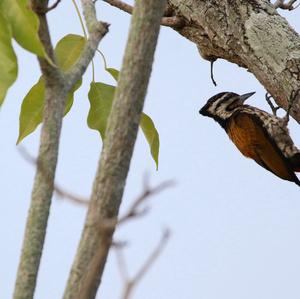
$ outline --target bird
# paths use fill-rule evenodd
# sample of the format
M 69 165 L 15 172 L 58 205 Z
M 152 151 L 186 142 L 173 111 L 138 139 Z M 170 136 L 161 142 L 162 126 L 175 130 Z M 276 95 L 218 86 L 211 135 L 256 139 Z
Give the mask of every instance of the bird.
M 300 186 L 300 182 L 295 173 L 300 171 L 300 151 L 295 145 L 289 133 L 288 126 L 290 106 L 285 117 L 279 117 L 274 114 L 269 113 L 256 107 L 244 104 L 247 99 L 256 93 L 252 92 L 241 95 L 233 92 L 222 92 L 211 97 L 203 107 L 198 111 L 201 115 L 209 117 L 215 120 L 226 132 L 231 140 L 242 154 L 246 157 L 252 159 L 262 167 L 284 180 L 290 181 Z

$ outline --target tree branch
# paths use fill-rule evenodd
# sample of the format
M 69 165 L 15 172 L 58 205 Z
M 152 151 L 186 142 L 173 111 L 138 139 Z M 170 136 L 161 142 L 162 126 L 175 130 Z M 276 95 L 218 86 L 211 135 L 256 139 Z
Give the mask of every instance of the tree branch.
M 184 24 L 184 20 L 178 16 L 166 16 L 161 19 L 161 25 L 169 27 L 182 27 Z M 118 0 L 102 0 L 105 2 L 121 10 L 130 14 L 134 13 L 133 12 L 134 7 L 122 1 Z M 171 9 L 167 10 L 167 15 L 169 15 L 170 11 L 170 10 Z
M 81 78 L 92 59 L 98 47 L 100 40 L 105 36 L 108 31 L 109 24 L 97 21 L 95 7 L 95 3 L 91 0 L 81 0 L 83 9 L 83 13 L 87 27 L 89 35 L 85 48 L 83 50 L 82 54 L 70 71 L 65 74 L 65 79 L 68 84 L 70 90 L 76 82 Z
M 141 0 L 136 2 L 131 22 L 131 26 L 120 76 L 107 127 L 105 140 L 94 184 L 84 229 L 65 292 L 64 299 L 91 299 L 95 297 L 103 272 L 114 229 L 98 231 L 105 220 L 117 217 L 132 154 L 149 79 L 160 25 L 160 21 L 164 11 L 166 1 L 158 0 Z M 80 294 L 85 279 L 88 275 L 89 267 L 96 256 L 99 263 L 91 278 L 91 283 L 84 295 Z
M 93 286 L 94 280 L 100 267 L 107 250 L 113 245 L 111 239 L 111 234 L 114 229 L 122 225 L 130 220 L 135 219 L 144 215 L 149 210 L 147 209 L 140 210 L 140 205 L 148 199 L 158 193 L 171 186 L 173 182 L 166 182 L 161 184 L 154 188 L 150 188 L 146 185 L 143 192 L 133 203 L 125 214 L 118 219 L 116 216 L 115 218 L 103 219 L 100 223 L 99 221 L 98 234 L 102 236 L 101 242 L 89 264 L 86 273 L 87 273 L 83 280 L 78 297 L 79 298 L 86 298 L 90 292 L 90 290 Z M 152 263 L 153 259 L 146 263 L 147 265 Z M 116 249 L 121 246 L 115 244 Z M 143 276 L 139 274 L 138 272 L 137 277 Z M 146 267 L 144 265 L 141 269 Z M 143 272 L 146 272 L 146 268 Z
M 67 74 L 63 74 L 59 68 L 49 64 L 47 60 L 38 57 L 40 66 L 45 82 L 45 101 L 39 151 L 37 163 L 37 168 L 32 192 L 30 208 L 28 214 L 21 255 L 17 275 L 13 299 L 24 299 L 33 298 L 35 289 L 38 271 L 44 243 L 49 213 L 54 187 L 54 181 L 57 162 L 60 135 L 67 94 L 85 71 L 97 48 L 99 42 L 107 31 L 105 24 L 99 23 L 95 27 L 97 21 L 93 8 L 94 5 L 92 0 L 82 0 L 82 5 L 84 9 L 86 22 L 91 34 L 91 35 L 83 53 L 74 68 Z M 48 1 L 42 0 L 31 0 L 31 8 L 37 13 L 40 22 L 39 29 L 39 37 L 50 59 L 55 62 L 53 47 L 51 41 L 45 12 L 47 9 Z
M 284 10 L 291 10 L 289 11 L 296 9 L 300 4 L 298 4 L 298 5 L 294 7 L 293 4 L 298 0 L 291 0 L 286 3 L 285 2 L 284 0 L 278 0 L 273 4 L 276 9 L 279 8 L 280 8 Z
M 148 271 L 162 252 L 166 245 L 168 241 L 170 236 L 170 230 L 165 230 L 162 235 L 161 239 L 149 256 L 142 265 L 135 275 L 131 278 L 129 278 L 126 263 L 122 252 L 122 248 L 118 247 L 115 248 L 117 255 L 117 259 L 120 273 L 122 278 L 124 282 L 123 293 L 120 299 L 129 299 L 132 292 L 134 288 L 136 288 L 138 284 Z
M 208 61 L 212 61 L 221 58 L 245 68 L 254 75 L 273 97 L 279 106 L 287 110 L 289 105 L 289 100 L 293 92 L 300 89 L 300 38 L 298 33 L 294 31 L 284 18 L 279 15 L 270 1 L 266 0 L 256 1 L 241 0 L 227 1 L 206 0 L 202 1 L 194 0 L 168 0 L 169 4 L 175 9 L 178 16 L 185 19 L 185 26 L 175 30 L 196 44 L 202 57 Z M 291 114 L 300 124 L 300 96 L 298 95 Z
M 71 193 L 67 191 L 63 188 L 58 185 L 58 184 L 54 183 L 53 186 L 54 191 L 58 197 L 63 198 L 61 199 L 66 199 L 73 203 L 87 206 L 89 201 L 87 198 L 80 197 Z M 19 151 L 22 157 L 29 163 L 36 167 L 37 167 L 38 163 L 36 159 L 32 156 L 30 154 L 24 147 L 20 146 L 19 147 Z M 40 165 L 40 169 L 43 173 L 45 177 L 48 181 L 50 188 L 52 183 L 51 178 L 47 177 L 47 170 L 42 167 L 44 166 Z

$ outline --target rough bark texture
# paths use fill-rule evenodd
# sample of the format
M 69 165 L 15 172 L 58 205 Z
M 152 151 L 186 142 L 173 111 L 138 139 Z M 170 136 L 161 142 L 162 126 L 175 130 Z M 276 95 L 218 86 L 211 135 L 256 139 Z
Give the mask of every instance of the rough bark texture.
M 107 31 L 107 25 L 96 21 L 94 3 L 90 0 L 82 0 L 90 36 L 86 46 L 81 56 L 69 73 L 63 74 L 59 68 L 49 64 L 45 59 L 39 58 L 40 67 L 45 81 L 45 102 L 39 152 L 38 156 L 37 167 L 31 198 L 31 203 L 28 215 L 18 270 L 13 298 L 16 299 L 28 299 L 33 298 L 46 232 L 53 189 L 57 160 L 61 128 L 67 93 L 79 79 L 85 71 L 97 48 L 100 39 L 104 36 Z M 47 10 L 48 1 L 41 0 L 37 1 L 32 0 L 31 5 L 39 16 L 40 25 L 39 28 L 39 36 L 49 57 L 50 57 L 55 64 L 55 59 L 52 46 L 46 16 L 44 13 L 39 13 Z
M 279 15 L 271 3 L 267 0 L 229 0 L 225 1 L 211 0 L 169 0 L 168 2 L 173 8 L 178 16 L 184 18 L 185 24 L 181 29 L 174 29 L 196 44 L 202 57 L 211 61 L 222 58 L 249 70 L 275 99 L 278 105 L 286 109 L 288 105 L 288 101 L 292 92 L 300 89 L 300 39 L 298 33 L 294 31 L 285 19 Z M 300 124 L 300 98 L 298 97 L 290 113 Z
M 70 275 L 67 287 L 63 299 L 91 299 L 95 297 L 105 264 L 114 228 L 107 229 L 104 224 L 110 219 L 116 219 L 122 197 L 136 136 L 152 65 L 159 29 L 160 20 L 163 14 L 166 1 L 162 0 L 138 0 L 133 13 L 130 31 L 118 85 L 107 127 L 105 141 L 94 184 L 84 229 L 75 260 Z

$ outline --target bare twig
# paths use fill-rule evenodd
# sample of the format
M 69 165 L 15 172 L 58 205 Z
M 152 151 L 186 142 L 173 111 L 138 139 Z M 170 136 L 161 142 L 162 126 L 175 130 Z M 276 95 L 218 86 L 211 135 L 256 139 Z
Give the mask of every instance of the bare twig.
M 146 181 L 144 185 L 144 190 L 142 194 L 134 201 L 128 210 L 123 216 L 119 218 L 118 223 L 119 225 L 122 224 L 128 220 L 133 217 L 138 217 L 142 216 L 146 213 L 147 213 L 148 209 L 147 207 L 141 210 L 139 210 L 141 205 L 150 197 L 152 197 L 157 194 L 172 186 L 174 186 L 174 182 L 172 181 L 166 181 L 153 188 L 150 188 L 147 183 Z
M 66 199 L 74 203 L 83 205 L 87 205 L 89 201 L 87 198 L 83 198 L 73 194 L 67 191 L 63 188 L 54 183 L 54 187 L 53 185 L 54 190 L 57 195 L 58 196 L 63 199 Z M 21 155 L 24 159 L 26 161 L 34 166 L 37 166 L 38 164 L 37 160 L 27 151 L 25 147 L 19 145 L 18 149 Z M 53 184 L 52 183 L 46 170 L 44 166 L 40 163 L 39 166 L 41 171 L 48 182 L 49 184 Z
M 37 2 L 33 0 L 34 1 L 29 2 L 30 8 L 38 15 L 43 16 L 47 13 L 56 8 L 61 1 L 62 0 L 56 0 L 52 5 L 48 7 L 43 3 Z
M 300 4 L 299 4 L 295 6 L 292 5 L 298 0 L 288 0 L 290 1 L 286 2 L 286 4 L 284 0 L 276 0 L 274 4 L 273 4 L 275 8 L 275 9 L 280 8 L 284 10 L 291 10 L 289 11 L 296 9 Z
M 129 220 L 142 217 L 149 211 L 149 207 L 145 207 L 141 209 L 141 205 L 143 204 L 152 197 L 168 188 L 174 186 L 174 181 L 167 181 L 162 183 L 155 187 L 151 188 L 145 180 L 143 191 L 140 196 L 136 198 L 128 209 L 119 219 L 116 217 L 105 219 L 99 224 L 99 231 L 102 232 L 108 230 L 108 231 L 112 229 L 116 226 L 119 226 L 124 224 Z
M 162 252 L 169 239 L 170 235 L 170 230 L 165 230 L 158 244 L 151 253 L 137 272 L 131 279 L 129 276 L 125 259 L 123 255 L 122 248 L 116 248 L 116 251 L 119 271 L 124 284 L 123 290 L 122 294 L 121 299 L 129 299 L 130 296 L 134 288 L 136 288 L 138 284 L 148 271 L 158 257 Z
M 176 28 L 184 26 L 185 22 L 184 22 L 183 18 L 176 16 L 169 16 L 170 13 L 170 9 L 171 8 L 167 7 L 166 14 L 167 16 L 162 18 L 161 23 L 161 25 L 169 27 L 176 27 Z M 134 7 L 122 1 L 118 0 L 102 0 L 105 2 L 121 10 L 130 14 L 132 14 Z
M 101 243 L 99 243 L 98 248 L 90 263 L 88 267 L 87 274 L 84 279 L 80 290 L 78 298 L 85 298 L 90 291 L 91 285 L 92 287 L 94 277 L 101 266 L 102 261 L 105 256 L 105 254 L 109 249 L 112 245 L 116 250 L 120 250 L 126 244 L 118 242 L 119 243 L 112 242 L 112 232 L 116 226 L 118 227 L 128 221 L 141 216 L 145 214 L 145 209 L 141 211 L 139 209 L 141 204 L 143 203 L 152 196 L 160 192 L 169 187 L 173 184 L 171 181 L 167 181 L 153 188 L 149 188 L 147 184 L 141 195 L 137 197 L 137 198 L 129 208 L 127 212 L 118 220 L 116 217 L 104 220 L 100 224 L 98 228 L 98 232 L 101 237 Z M 161 250 L 157 251 L 165 244 L 161 244 L 160 248 L 154 251 L 145 264 L 138 273 L 133 281 L 136 281 L 140 279 L 154 261 Z M 162 241 L 166 242 L 169 235 L 168 230 L 164 234 Z
M 52 5 L 48 7 L 46 12 L 48 12 L 56 8 L 61 1 L 62 0 L 57 0 L 57 1 L 52 4 Z

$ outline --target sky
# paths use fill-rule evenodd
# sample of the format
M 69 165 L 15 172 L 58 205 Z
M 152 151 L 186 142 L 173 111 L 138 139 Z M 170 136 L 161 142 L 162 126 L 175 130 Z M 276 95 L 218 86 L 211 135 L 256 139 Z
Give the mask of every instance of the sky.
M 160 135 L 160 147 L 159 168 L 157 172 L 144 136 L 139 133 L 131 165 L 121 209 L 121 215 L 143 190 L 143 180 L 146 174 L 152 187 L 169 180 L 176 181 L 175 185 L 149 200 L 150 212 L 143 218 L 130 221 L 116 232 L 115 240 L 128 242 L 124 250 L 129 272 L 133 276 L 159 241 L 164 228 L 170 228 L 171 237 L 165 249 L 134 291 L 132 298 L 155 299 L 159 298 L 186 299 L 266 299 L 299 298 L 300 256 L 300 206 L 299 187 L 292 183 L 281 180 L 241 155 L 217 123 L 199 115 L 198 111 L 212 95 L 224 91 L 233 91 L 239 93 L 257 92 L 247 103 L 266 110 L 270 110 L 264 100 L 265 90 L 252 74 L 235 65 L 219 60 L 214 65 L 214 76 L 219 86 L 214 86 L 210 79 L 210 64 L 199 56 L 196 46 L 169 28 L 161 28 L 152 74 L 144 110 L 154 121 Z M 40 78 L 38 64 L 34 56 L 15 45 L 19 63 L 18 80 L 9 91 L 0 115 L 1 153 L 0 164 L 3 174 L 0 184 L 2 193 L 0 227 L 1 242 L 0 251 L 0 298 L 11 298 L 13 290 L 34 174 L 34 168 L 22 158 L 15 143 L 18 135 L 18 119 L 22 100 L 30 88 Z M 89 105 L 87 95 L 92 76 L 90 67 L 86 74 L 83 86 L 76 92 L 73 110 L 64 118 L 56 182 L 64 188 L 82 196 L 89 196 L 102 144 L 98 133 L 89 129 L 86 124 Z M 86 212 L 85 208 L 54 196 L 36 292 L 35 299 L 61 298 L 80 236 Z M 127 37 L 130 16 L 98 0 L 97 5 L 98 18 L 111 24 L 109 33 L 100 45 L 110 67 L 120 68 Z M 53 44 L 68 33 L 83 34 L 71 1 L 62 1 L 54 12 L 48 13 Z M 116 261 L 115 251 L 111 251 L 97 298 L 113 299 L 120 298 L 123 284 Z M 37 153 L 40 128 L 21 143 L 34 157 Z M 104 72 L 101 59 L 98 55 L 95 59 L 97 81 L 113 84 L 112 79 Z M 280 12 L 299 33 L 299 9 L 291 12 Z M 300 145 L 300 127 L 295 121 L 290 121 L 290 130 L 296 144 Z

